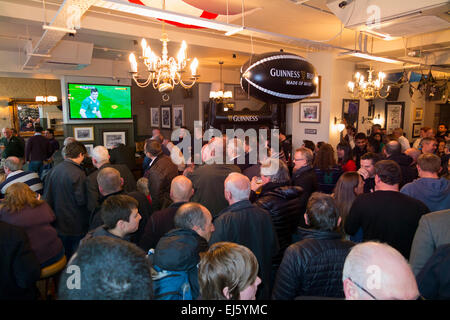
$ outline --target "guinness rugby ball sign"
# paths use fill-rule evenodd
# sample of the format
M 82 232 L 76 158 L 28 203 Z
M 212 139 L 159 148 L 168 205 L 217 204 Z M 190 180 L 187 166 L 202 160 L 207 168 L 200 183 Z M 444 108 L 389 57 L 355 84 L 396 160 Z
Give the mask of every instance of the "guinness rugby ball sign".
M 300 56 L 294 54 L 282 52 L 272 52 L 254 56 L 241 67 L 241 76 L 240 80 L 241 86 L 249 95 L 264 102 L 279 103 L 292 103 L 308 97 L 316 91 L 316 84 L 314 80 L 316 73 L 313 65 Z

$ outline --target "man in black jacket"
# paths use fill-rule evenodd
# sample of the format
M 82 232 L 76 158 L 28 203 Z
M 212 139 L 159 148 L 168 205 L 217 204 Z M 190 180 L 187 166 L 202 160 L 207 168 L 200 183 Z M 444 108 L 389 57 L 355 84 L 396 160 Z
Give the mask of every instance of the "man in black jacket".
M 298 232 L 302 240 L 289 246 L 285 253 L 277 275 L 271 299 L 278 300 L 292 300 L 296 297 L 303 296 L 314 296 L 344 298 L 344 294 L 342 286 L 342 271 L 346 257 L 354 243 L 342 239 L 337 229 L 341 221 L 337 207 L 333 198 L 329 194 L 315 193 L 310 197 L 304 219 L 310 229 L 299 228 Z
M 409 258 L 412 243 L 420 218 L 429 211 L 426 205 L 420 201 L 399 192 L 399 185 L 401 181 L 401 170 L 398 164 L 391 160 L 383 160 L 378 162 L 375 166 L 376 173 L 375 178 L 375 192 L 362 194 L 357 197 L 353 203 L 345 223 L 345 233 L 349 235 L 354 235 L 362 227 L 364 241 L 375 240 L 385 242 L 399 251 L 405 258 Z
M 144 176 L 148 179 L 150 195 L 151 195 L 153 212 L 168 207 L 170 204 L 170 186 L 172 179 L 178 175 L 178 168 L 171 160 L 171 158 L 163 154 L 161 145 L 158 141 L 152 140 L 148 140 L 145 145 L 146 156 L 150 158 L 149 168 L 145 172 Z
M 87 202 L 86 195 L 86 184 L 85 186 L 86 175 L 81 165 L 87 152 L 85 146 L 80 142 L 76 141 L 68 144 L 65 148 L 65 160 L 51 170 L 46 179 L 44 193 L 44 198 L 52 208 L 56 216 L 56 223 L 55 227 L 64 245 L 66 256 L 69 259 L 76 250 L 80 241 L 88 231 L 89 221 L 89 213 L 86 207 Z
M 282 258 L 285 250 L 292 242 L 292 236 L 295 232 L 298 225 L 306 226 L 300 222 L 306 209 L 307 199 L 307 195 L 301 187 L 293 186 L 289 186 L 290 180 L 288 168 L 282 160 L 271 158 L 263 163 L 260 170 L 262 183 L 258 184 L 256 176 L 252 179 L 251 184 L 252 191 L 250 198 L 257 206 L 268 211 L 270 215 L 277 234 L 280 250 L 273 260 L 273 271 L 277 269 Z M 257 196 L 255 191 L 261 191 Z
M 400 189 L 404 185 L 418 178 L 417 171 L 409 165 L 412 163 L 413 159 L 405 154 L 401 153 L 401 144 L 397 141 L 393 140 L 388 142 L 383 150 L 387 160 L 391 160 L 396 162 L 400 166 L 401 170 L 401 176 Z
M 224 209 L 214 221 L 215 231 L 212 235 L 210 245 L 222 241 L 228 241 L 243 245 L 250 249 L 255 255 L 258 261 L 259 267 L 259 273 L 262 283 L 258 288 L 257 299 L 270 299 L 270 283 L 272 259 L 278 252 L 278 240 L 269 213 L 265 210 L 253 204 L 249 201 L 250 189 L 250 182 L 247 177 L 239 173 L 231 173 L 224 182 L 224 194 L 230 206 Z
M 98 146 L 93 149 L 92 154 L 92 162 L 96 170 L 88 176 L 86 180 L 87 198 L 87 207 L 90 213 L 98 206 L 100 197 L 97 180 L 97 178 L 99 171 L 106 167 L 110 167 L 114 168 L 120 172 L 120 175 L 123 180 L 123 188 L 125 192 L 129 192 L 136 191 L 136 182 L 134 177 L 130 170 L 126 165 L 122 164 L 110 164 L 110 156 L 108 150 L 103 146 Z
M 208 242 L 214 229 L 210 212 L 203 206 L 199 204 L 190 202 L 183 205 L 178 209 L 174 219 L 175 228 L 162 237 L 156 246 L 153 258 L 153 264 L 164 270 L 171 271 L 187 271 L 193 299 L 197 299 L 199 294 L 198 271 L 197 265 L 200 261 L 199 253 L 203 252 L 208 250 Z
M 37 294 L 36 281 L 38 281 L 40 276 L 40 265 L 31 247 L 27 234 L 20 228 L 0 221 L 0 300 L 22 300 L 37 299 Z
M 309 149 L 305 147 L 303 147 L 296 149 L 293 159 L 294 163 L 293 173 L 291 181 L 291 185 L 296 186 L 302 187 L 305 193 L 308 194 L 308 198 L 312 193 L 317 191 L 318 187 L 317 176 L 314 169 L 312 165 L 314 157 L 313 152 Z

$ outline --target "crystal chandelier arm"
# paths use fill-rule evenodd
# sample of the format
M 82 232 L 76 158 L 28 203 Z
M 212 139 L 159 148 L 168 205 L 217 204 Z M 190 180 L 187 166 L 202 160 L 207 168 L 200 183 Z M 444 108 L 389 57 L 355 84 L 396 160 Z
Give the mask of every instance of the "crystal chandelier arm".
M 140 83 L 137 77 L 137 73 L 133 73 L 132 76 L 132 77 L 135 82 L 137 86 L 143 88 L 148 86 L 152 80 L 153 79 L 152 74 L 149 74 L 149 75 L 146 81 Z

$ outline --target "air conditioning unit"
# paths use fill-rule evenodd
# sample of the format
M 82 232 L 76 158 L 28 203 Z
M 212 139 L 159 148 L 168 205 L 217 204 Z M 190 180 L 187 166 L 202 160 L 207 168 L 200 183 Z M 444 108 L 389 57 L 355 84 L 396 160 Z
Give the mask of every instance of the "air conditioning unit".
M 346 28 L 364 32 L 371 35 L 387 39 L 392 38 L 432 32 L 450 28 L 450 17 L 448 13 L 450 9 L 450 5 L 448 1 L 444 0 L 368 0 L 329 0 L 327 3 L 328 8 L 341 20 Z
M 91 64 L 92 57 L 93 51 L 93 43 L 79 42 L 73 41 L 61 40 L 56 47 L 52 49 L 50 53 L 51 57 L 44 59 L 40 67 L 41 68 L 75 70 L 82 69 Z

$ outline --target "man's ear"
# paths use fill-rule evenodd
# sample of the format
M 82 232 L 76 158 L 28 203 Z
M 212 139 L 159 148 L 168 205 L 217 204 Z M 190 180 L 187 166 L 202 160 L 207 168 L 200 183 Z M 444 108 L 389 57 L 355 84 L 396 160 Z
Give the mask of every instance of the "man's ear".
M 229 301 L 230 297 L 229 293 L 229 289 L 228 287 L 224 287 L 226 288 L 223 288 L 223 293 L 224 297 L 226 297 Z
M 337 227 L 339 227 L 342 221 L 341 217 L 339 217 L 337 221 Z
M 359 298 L 358 290 L 349 278 L 348 280 L 348 278 L 343 281 L 343 289 L 345 296 L 346 300 L 358 300 Z
M 310 226 L 309 225 L 309 222 L 308 217 L 306 213 L 304 213 L 304 217 L 306 225 Z
M 120 180 L 121 182 L 120 186 L 121 185 L 122 188 L 124 184 L 124 180 L 121 176 Z

